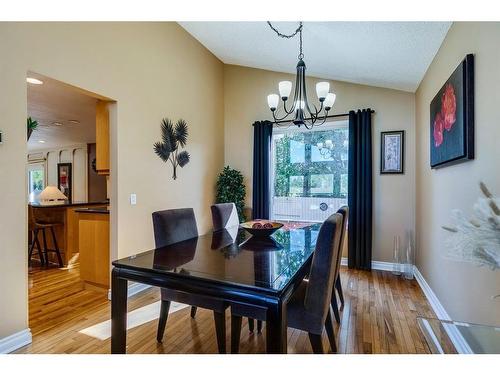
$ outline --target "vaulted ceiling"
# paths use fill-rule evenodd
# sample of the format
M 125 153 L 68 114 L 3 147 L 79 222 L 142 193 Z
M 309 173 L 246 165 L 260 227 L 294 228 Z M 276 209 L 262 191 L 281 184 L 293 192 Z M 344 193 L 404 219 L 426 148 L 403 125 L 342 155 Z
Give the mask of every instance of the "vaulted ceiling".
M 303 31 L 304 57 L 307 67 L 307 74 L 316 77 L 414 92 L 418 86 L 447 33 L 452 22 L 304 22 Z M 224 63 L 251 67 L 283 72 L 294 73 L 298 54 L 298 37 L 287 39 L 278 37 L 269 27 L 266 22 L 180 22 L 181 26 L 198 40 Z M 297 29 L 298 23 L 290 22 L 272 22 L 281 32 L 287 35 Z

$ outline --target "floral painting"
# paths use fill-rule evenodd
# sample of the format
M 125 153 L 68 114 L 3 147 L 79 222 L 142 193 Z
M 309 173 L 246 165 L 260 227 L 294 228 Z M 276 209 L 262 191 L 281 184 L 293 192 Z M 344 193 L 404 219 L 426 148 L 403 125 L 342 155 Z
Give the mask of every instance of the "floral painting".
M 473 55 L 467 55 L 466 59 L 459 65 L 442 87 L 432 101 L 430 105 L 430 155 L 431 167 L 435 168 L 447 164 L 469 159 L 473 159 L 473 151 L 474 147 L 473 136 Z

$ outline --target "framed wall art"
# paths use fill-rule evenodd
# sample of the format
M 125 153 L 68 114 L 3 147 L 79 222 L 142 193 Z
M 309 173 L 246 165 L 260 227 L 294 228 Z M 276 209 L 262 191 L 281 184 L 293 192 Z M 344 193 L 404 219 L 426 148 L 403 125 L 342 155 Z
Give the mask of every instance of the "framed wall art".
M 391 131 L 381 132 L 381 159 L 380 174 L 404 174 L 404 141 L 405 133 L 403 129 L 399 131 Z
M 474 58 L 473 54 L 468 54 L 447 80 L 430 103 L 430 163 L 432 169 L 469 160 L 474 159 Z

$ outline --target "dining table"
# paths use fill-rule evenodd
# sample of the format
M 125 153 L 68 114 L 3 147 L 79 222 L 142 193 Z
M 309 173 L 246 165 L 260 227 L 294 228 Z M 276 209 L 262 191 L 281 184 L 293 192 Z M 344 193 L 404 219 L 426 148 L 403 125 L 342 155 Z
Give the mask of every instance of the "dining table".
M 111 353 L 126 354 L 127 290 L 129 281 L 215 298 L 222 299 L 230 306 L 236 304 L 260 311 L 266 323 L 266 353 L 287 353 L 287 302 L 309 271 L 320 227 L 320 223 L 301 223 L 285 222 L 283 226 L 270 236 L 252 236 L 241 227 L 237 226 L 210 233 L 127 257 L 112 262 L 111 341 Z

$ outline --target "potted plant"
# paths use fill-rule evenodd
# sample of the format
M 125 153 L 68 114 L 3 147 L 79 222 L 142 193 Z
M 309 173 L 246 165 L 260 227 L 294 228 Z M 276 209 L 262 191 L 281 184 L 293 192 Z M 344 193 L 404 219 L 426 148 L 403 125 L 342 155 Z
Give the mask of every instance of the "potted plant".
M 226 165 L 218 177 L 216 187 L 216 203 L 235 203 L 237 210 L 240 222 L 244 222 L 246 218 L 243 211 L 244 207 L 244 202 L 246 193 L 246 189 L 243 180 L 243 176 L 240 171 L 233 169 Z
M 29 140 L 30 137 L 32 133 L 38 126 L 38 122 L 30 117 L 28 117 L 27 120 L 27 139 Z

